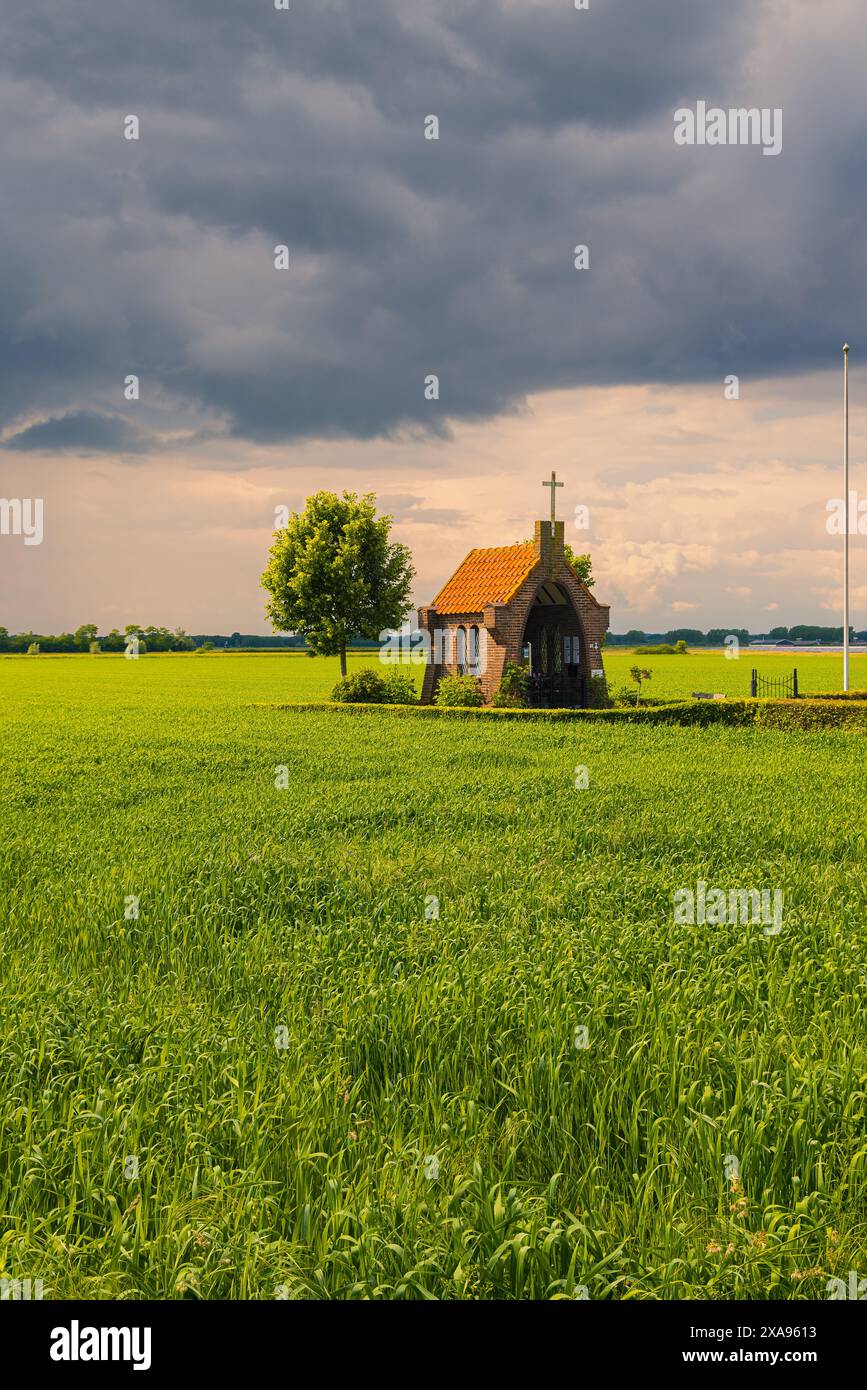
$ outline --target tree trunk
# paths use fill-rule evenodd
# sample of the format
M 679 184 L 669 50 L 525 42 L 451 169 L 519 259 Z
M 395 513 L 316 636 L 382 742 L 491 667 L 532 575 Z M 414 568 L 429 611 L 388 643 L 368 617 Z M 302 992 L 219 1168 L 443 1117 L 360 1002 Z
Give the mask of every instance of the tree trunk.
M 341 642 L 340 657 L 341 678 L 345 679 L 347 675 L 346 646 L 345 641 Z

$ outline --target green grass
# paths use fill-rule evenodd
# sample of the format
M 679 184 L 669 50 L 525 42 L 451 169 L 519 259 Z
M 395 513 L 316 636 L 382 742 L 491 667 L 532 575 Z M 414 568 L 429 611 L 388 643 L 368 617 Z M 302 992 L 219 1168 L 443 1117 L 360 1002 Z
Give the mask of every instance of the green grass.
M 829 1276 L 867 1270 L 864 741 L 834 732 L 424 722 L 249 708 L 253 702 L 327 697 L 337 664 L 296 655 L 0 659 L 4 723 L 0 858 L 0 1275 L 43 1279 L 46 1297 L 553 1298 L 586 1284 L 592 1298 L 821 1298 Z M 701 878 L 716 886 L 782 888 L 786 920 L 775 938 L 755 926 L 675 926 L 671 896 Z M 713 688 L 743 694 L 753 659 L 718 656 L 651 658 L 655 695 Z M 804 688 L 838 687 L 840 658 L 798 656 Z M 726 1178 L 727 1154 L 740 1160 L 739 1184 Z M 575 766 L 588 767 L 590 788 L 575 790 Z M 123 916 L 127 896 L 139 897 L 138 919 Z M 439 920 L 425 920 L 429 896 L 439 898 Z M 277 767 L 288 768 L 288 789 L 274 787 Z
M 702 650 L 683 655 L 638 657 L 627 650 L 611 648 L 602 653 L 609 685 L 613 688 L 630 683 L 629 670 L 635 665 L 652 671 L 652 680 L 642 685 L 642 696 L 659 697 L 687 697 L 694 692 L 723 693 L 730 697 L 748 697 L 750 693 L 750 674 L 754 666 L 763 677 L 790 677 L 794 668 L 798 670 L 799 686 L 802 693 L 840 691 L 843 687 L 843 660 L 841 655 L 794 652 L 789 654 L 753 653 L 744 647 L 737 659 L 727 659 L 723 650 Z M 867 690 L 867 656 L 855 655 L 850 658 L 850 682 L 852 689 Z

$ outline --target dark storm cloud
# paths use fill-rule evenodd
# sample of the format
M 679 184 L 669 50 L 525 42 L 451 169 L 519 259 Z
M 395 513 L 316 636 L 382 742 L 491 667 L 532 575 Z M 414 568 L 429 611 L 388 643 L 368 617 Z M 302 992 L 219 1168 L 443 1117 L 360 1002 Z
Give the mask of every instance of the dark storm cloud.
M 140 454 L 152 449 L 156 442 L 121 419 L 90 412 L 77 412 L 39 422 L 7 438 L 1 445 L 5 449 L 22 452 L 41 452 L 87 454 L 102 452 Z
M 0 423 L 28 439 L 33 418 L 111 415 L 126 371 L 140 372 L 148 426 L 270 442 L 318 434 L 370 437 L 407 427 L 445 433 L 449 422 L 518 409 L 527 393 L 556 387 L 641 380 L 682 381 L 813 367 L 865 316 L 864 240 L 853 235 L 864 199 L 851 162 L 866 104 L 852 99 L 863 53 L 842 22 L 849 0 L 832 0 L 823 11 L 828 48 L 819 77 L 786 21 L 795 9 L 748 4 L 698 5 L 692 0 L 594 0 L 585 14 L 562 0 L 298 0 L 287 13 L 239 0 L 29 2 L 3 19 L 0 119 L 6 134 L 0 255 L 0 309 L 6 329 L 0 354 Z M 756 149 L 680 149 L 672 141 L 672 111 L 701 97 L 718 103 L 785 107 L 783 154 L 768 160 Z M 754 63 L 765 15 L 781 16 L 785 62 Z M 121 139 L 125 114 L 141 117 L 141 141 Z M 591 270 L 573 270 L 572 247 L 590 245 Z M 273 247 L 289 245 L 291 269 L 273 270 Z M 440 142 L 422 139 L 427 114 L 441 119 Z M 440 377 L 440 401 L 423 399 L 428 374 Z M 832 98 L 850 86 L 848 125 Z

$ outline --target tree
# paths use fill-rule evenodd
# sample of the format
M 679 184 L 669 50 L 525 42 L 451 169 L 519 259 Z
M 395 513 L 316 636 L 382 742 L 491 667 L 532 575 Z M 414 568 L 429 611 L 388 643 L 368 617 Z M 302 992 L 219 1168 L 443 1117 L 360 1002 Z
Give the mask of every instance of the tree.
M 310 649 L 318 655 L 340 655 L 342 677 L 346 676 L 346 647 L 354 634 L 375 640 L 385 628 L 398 628 L 410 609 L 411 582 L 415 574 L 407 546 L 390 540 L 391 516 L 376 517 L 374 494 L 343 493 L 342 498 L 331 492 L 320 492 L 307 499 L 304 513 L 293 513 L 285 526 L 275 532 L 261 586 L 270 594 L 265 611 L 275 630 L 297 632 L 306 637 Z
M 564 542 L 565 558 L 583 584 L 590 590 L 594 585 L 595 581 L 592 575 L 592 566 L 590 554 L 576 554 L 568 542 Z
M 643 681 L 649 681 L 652 677 L 652 673 L 649 669 L 640 668 L 636 665 L 630 668 L 630 673 L 631 679 L 637 683 L 636 708 L 640 702 L 641 686 Z
M 97 639 L 98 631 L 96 624 L 83 624 L 76 631 L 74 635 L 75 644 L 77 648 L 83 651 L 89 651 L 93 642 Z

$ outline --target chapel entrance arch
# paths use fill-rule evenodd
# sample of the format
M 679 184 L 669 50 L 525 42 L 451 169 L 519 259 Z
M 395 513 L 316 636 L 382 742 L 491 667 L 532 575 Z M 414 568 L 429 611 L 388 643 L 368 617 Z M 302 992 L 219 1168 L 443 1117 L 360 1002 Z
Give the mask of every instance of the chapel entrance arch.
M 531 704 L 552 707 L 584 706 L 586 693 L 587 655 L 583 627 L 579 614 L 564 589 L 553 580 L 541 583 L 528 613 L 522 639 L 522 656 L 530 671 L 529 697 Z

